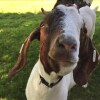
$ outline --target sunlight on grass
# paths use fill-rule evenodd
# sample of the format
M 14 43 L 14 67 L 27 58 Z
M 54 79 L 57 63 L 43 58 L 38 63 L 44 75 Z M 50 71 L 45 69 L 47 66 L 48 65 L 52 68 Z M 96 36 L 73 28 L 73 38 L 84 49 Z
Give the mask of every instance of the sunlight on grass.
M 97 6 L 99 7 L 98 10 L 99 12 L 100 10 L 100 0 L 93 0 L 92 5 L 91 7 L 94 8 Z
M 9 55 L 5 55 L 1 58 L 5 60 L 6 59 L 10 59 Z
M 3 76 L 2 74 L 1 79 L 7 78 L 9 76 L 6 74 L 4 75 Z
M 22 13 L 31 12 L 36 13 L 40 12 L 41 8 L 43 8 L 48 11 L 50 11 L 53 7 L 56 1 L 57 0 L 46 0 L 48 1 L 42 0 L 32 1 L 28 0 L 30 1 L 26 0 L 25 1 L 23 0 L 20 1 L 20 0 L 11 1 L 13 0 L 7 0 L 9 1 L 3 0 L 5 1 L 1 0 L 0 3 L 0 12 L 5 13 L 9 12 L 14 13 L 14 12 L 18 13 Z
M 14 12 L 19 13 L 24 13 L 28 12 L 37 13 L 41 11 L 41 8 L 43 8 L 47 11 L 50 11 L 53 7 L 57 0 L 0 0 L 0 12 L 2 13 L 6 13 L 10 12 L 11 13 L 16 13 Z M 100 0 L 93 0 L 92 7 L 93 8 L 98 5 L 100 6 L 100 4 Z M 98 10 L 100 11 L 100 7 L 99 8 Z
M 3 29 L 0 29 L 0 33 L 3 32 Z
M 0 100 L 8 100 L 5 98 L 0 98 Z

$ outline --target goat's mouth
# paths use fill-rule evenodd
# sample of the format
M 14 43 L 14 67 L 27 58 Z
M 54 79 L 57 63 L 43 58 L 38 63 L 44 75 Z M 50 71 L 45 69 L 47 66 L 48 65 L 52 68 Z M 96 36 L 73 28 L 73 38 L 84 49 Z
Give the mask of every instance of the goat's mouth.
M 63 59 L 59 57 L 60 58 L 56 58 L 50 55 L 48 55 L 49 59 L 51 59 L 57 62 L 61 63 L 62 62 L 63 63 L 74 64 L 78 62 L 78 60 L 74 59 L 67 59 L 69 58 Z
M 78 52 L 76 51 L 72 51 L 68 50 L 58 49 L 54 47 L 50 50 L 49 49 L 48 56 L 48 57 L 55 61 L 55 62 L 62 63 L 67 63 L 69 65 L 73 65 L 77 63 L 79 59 L 78 56 Z

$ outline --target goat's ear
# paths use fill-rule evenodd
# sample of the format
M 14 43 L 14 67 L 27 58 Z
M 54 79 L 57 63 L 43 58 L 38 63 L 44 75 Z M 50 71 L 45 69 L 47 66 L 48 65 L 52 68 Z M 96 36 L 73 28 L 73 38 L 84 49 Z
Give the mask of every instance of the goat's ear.
M 44 15 L 46 15 L 50 12 L 45 11 L 42 7 L 41 10 Z
M 77 84 L 81 86 L 86 84 L 89 80 L 90 76 L 96 67 L 98 63 L 98 59 L 99 55 L 98 51 L 96 50 L 91 40 L 87 35 L 86 33 L 86 29 L 83 29 L 81 33 L 80 40 L 80 46 L 79 57 L 79 61 L 77 65 L 77 66 L 73 72 L 74 76 L 74 80 Z
M 32 40 L 36 39 L 40 39 L 40 28 L 36 29 L 33 33 L 32 31 L 28 37 L 27 37 L 20 50 L 19 55 L 17 62 L 13 68 L 9 71 L 8 76 L 10 77 L 17 73 L 18 72 L 26 65 L 27 59 L 27 54 L 30 44 L 32 41 Z

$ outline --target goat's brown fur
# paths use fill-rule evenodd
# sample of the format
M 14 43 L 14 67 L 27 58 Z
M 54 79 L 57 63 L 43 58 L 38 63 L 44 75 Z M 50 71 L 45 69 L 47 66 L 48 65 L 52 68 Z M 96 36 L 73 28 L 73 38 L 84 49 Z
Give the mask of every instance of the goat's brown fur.
M 74 79 L 77 84 L 81 86 L 86 84 L 89 80 L 90 76 L 95 69 L 98 63 L 98 56 L 99 56 L 98 52 L 95 48 L 91 40 L 87 35 L 86 32 L 87 32 L 85 28 L 83 28 L 81 32 L 80 41 L 80 48 L 79 57 L 79 61 L 76 68 L 75 67 L 74 74 Z M 94 63 L 93 61 L 93 53 L 95 49 L 96 51 L 96 59 Z
M 19 56 L 17 62 L 13 68 L 9 71 L 8 76 L 10 76 L 10 77 L 14 75 L 16 73 L 22 69 L 23 69 L 23 68 L 26 64 L 27 63 L 27 59 L 25 58 L 27 58 L 27 54 L 31 41 L 35 39 L 39 39 L 40 37 L 39 38 L 40 31 L 39 27 L 37 30 L 36 28 L 36 31 L 30 33 L 30 34 L 26 39 L 19 54 Z

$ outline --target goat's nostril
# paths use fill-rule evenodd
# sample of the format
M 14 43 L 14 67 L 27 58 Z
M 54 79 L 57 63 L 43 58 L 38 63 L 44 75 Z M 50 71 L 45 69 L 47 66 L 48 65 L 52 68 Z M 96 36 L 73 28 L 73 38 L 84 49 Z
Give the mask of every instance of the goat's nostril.
M 67 43 L 64 43 L 63 46 L 66 50 L 71 50 L 69 51 L 76 50 L 76 44 L 72 43 L 71 44 Z
M 60 48 L 72 51 L 72 50 L 76 50 L 77 46 L 76 41 L 74 40 L 72 40 L 59 38 L 57 40 L 57 47 Z
M 76 50 L 77 45 L 73 43 L 70 47 L 71 50 Z
M 64 48 L 64 46 L 58 37 L 56 44 L 57 42 L 57 47 Z

